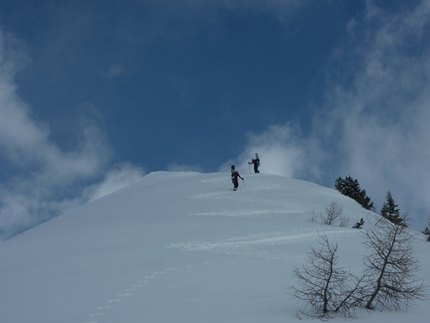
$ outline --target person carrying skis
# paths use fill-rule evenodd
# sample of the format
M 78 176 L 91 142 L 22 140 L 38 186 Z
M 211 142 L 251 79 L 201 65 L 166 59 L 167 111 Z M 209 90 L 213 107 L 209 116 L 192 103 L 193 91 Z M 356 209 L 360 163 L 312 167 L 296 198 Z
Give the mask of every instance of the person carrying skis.
M 260 173 L 258 169 L 258 168 L 260 164 L 260 160 L 257 156 L 256 159 L 252 159 L 252 161 L 247 163 L 250 164 L 254 164 L 254 172 L 256 173 Z
M 234 186 L 234 191 L 236 191 L 239 185 L 238 181 L 238 177 L 242 179 L 243 182 L 244 180 L 240 175 L 238 171 L 236 170 L 234 165 L 232 165 L 231 168 L 231 179 Z

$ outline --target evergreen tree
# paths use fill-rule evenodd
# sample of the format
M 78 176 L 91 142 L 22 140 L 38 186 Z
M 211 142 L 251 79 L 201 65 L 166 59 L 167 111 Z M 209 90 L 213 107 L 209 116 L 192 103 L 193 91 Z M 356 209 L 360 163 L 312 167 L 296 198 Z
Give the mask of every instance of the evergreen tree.
M 393 223 L 397 225 L 401 225 L 406 226 L 405 220 L 404 218 L 400 216 L 400 211 L 392 196 L 390 191 L 388 191 L 386 195 L 386 201 L 383 205 L 382 209 L 381 210 L 381 215 Z
M 365 221 L 364 221 L 362 217 L 359 222 L 356 223 L 353 227 L 353 228 L 360 229 L 363 227 Z
M 427 236 L 427 241 L 430 242 L 430 231 L 428 227 L 426 227 L 423 231 L 422 233 Z
M 424 229 L 422 233 L 427 236 L 427 241 L 430 242 L 430 228 L 429 230 L 430 224 L 430 214 L 428 217 L 428 226 Z
M 361 189 L 359 184 L 357 180 L 352 178 L 351 176 L 348 176 L 343 179 L 340 176 L 335 182 L 335 189 L 339 191 L 340 193 L 353 199 L 366 209 L 369 210 L 373 209 L 373 203 L 370 198 L 366 195 L 366 191 Z

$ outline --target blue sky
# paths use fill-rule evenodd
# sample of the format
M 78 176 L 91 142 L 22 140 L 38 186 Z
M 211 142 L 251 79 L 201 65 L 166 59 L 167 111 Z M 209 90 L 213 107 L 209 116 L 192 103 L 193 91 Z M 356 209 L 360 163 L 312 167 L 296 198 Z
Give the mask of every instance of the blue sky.
M 430 103 L 430 1 L 366 1 L 352 0 L 294 1 L 202 0 L 46 1 L 0 1 L 0 234 L 6 236 L 36 224 L 132 182 L 149 172 L 163 170 L 228 171 L 230 163 L 236 163 L 244 176 L 249 172 L 247 163 L 257 151 L 260 155 L 262 172 L 294 177 L 333 187 L 335 178 L 350 175 L 358 180 L 379 209 L 389 189 L 402 212 L 408 212 L 417 228 L 422 229 L 430 213 L 428 161 L 430 157 L 429 139 Z

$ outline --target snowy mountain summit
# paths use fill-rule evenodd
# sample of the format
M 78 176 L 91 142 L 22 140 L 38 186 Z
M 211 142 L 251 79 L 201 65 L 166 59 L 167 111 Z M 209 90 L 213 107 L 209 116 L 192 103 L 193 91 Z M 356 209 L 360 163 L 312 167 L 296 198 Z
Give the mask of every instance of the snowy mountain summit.
M 322 233 L 339 246 L 339 263 L 353 271 L 359 271 L 363 268 L 362 259 L 367 253 L 362 231 L 351 227 L 362 218 L 366 221 L 377 216 L 335 190 L 295 179 L 263 174 L 243 174 L 245 181 L 240 181 L 238 191 L 233 191 L 229 173 L 202 173 L 160 172 L 147 175 L 141 181 L 65 214 L 0 244 L 0 323 L 141 323 L 176 322 L 183 323 L 253 323 L 299 322 L 298 305 L 286 288 L 297 283 L 292 268 L 303 266 L 310 246 L 318 247 L 317 240 Z M 406 312 L 373 311 L 360 313 L 354 321 L 370 323 L 429 322 L 430 310 L 428 302 L 420 301 Z M 430 246 L 421 233 L 414 233 L 415 251 L 421 262 L 423 278 L 430 265 L 428 254 Z M 332 203 L 341 206 L 343 226 L 323 224 L 320 217 Z M 344 318 L 334 318 L 335 322 L 344 322 Z

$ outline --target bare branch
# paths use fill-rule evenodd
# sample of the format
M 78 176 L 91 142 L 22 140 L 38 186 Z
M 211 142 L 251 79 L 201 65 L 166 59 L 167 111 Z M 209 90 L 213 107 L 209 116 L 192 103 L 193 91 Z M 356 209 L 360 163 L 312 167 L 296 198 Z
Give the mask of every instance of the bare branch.
M 302 313 L 312 317 L 327 318 L 330 313 L 339 313 L 346 317 L 351 317 L 355 315 L 354 306 L 360 303 L 362 298 L 359 293 L 361 290 L 360 283 L 364 277 L 357 278 L 350 272 L 338 266 L 338 257 L 336 254 L 338 248 L 338 244 L 331 244 L 325 235 L 320 235 L 319 243 L 320 247 L 319 249 L 312 247 L 307 259 L 307 264 L 299 268 L 295 268 L 294 272 L 299 282 L 299 287 L 291 287 L 293 296 L 301 302 L 304 306 L 301 311 Z M 350 285 L 354 286 L 351 289 Z
M 366 267 L 365 274 L 366 280 L 364 289 L 367 290 L 367 300 L 365 306 L 368 309 L 373 309 L 376 304 L 391 309 L 398 310 L 402 308 L 406 308 L 414 303 L 415 300 L 420 300 L 425 299 L 425 291 L 427 288 L 423 283 L 423 279 L 419 279 L 414 275 L 419 271 L 418 260 L 414 255 L 414 251 L 412 243 L 412 236 L 403 225 L 396 225 L 383 218 L 373 225 L 365 234 L 366 239 L 365 244 L 371 250 L 371 254 L 364 259 Z
M 325 213 L 320 215 L 323 222 L 323 224 L 330 225 L 334 224 L 338 219 L 342 216 L 343 208 L 341 205 L 334 201 L 325 209 Z

